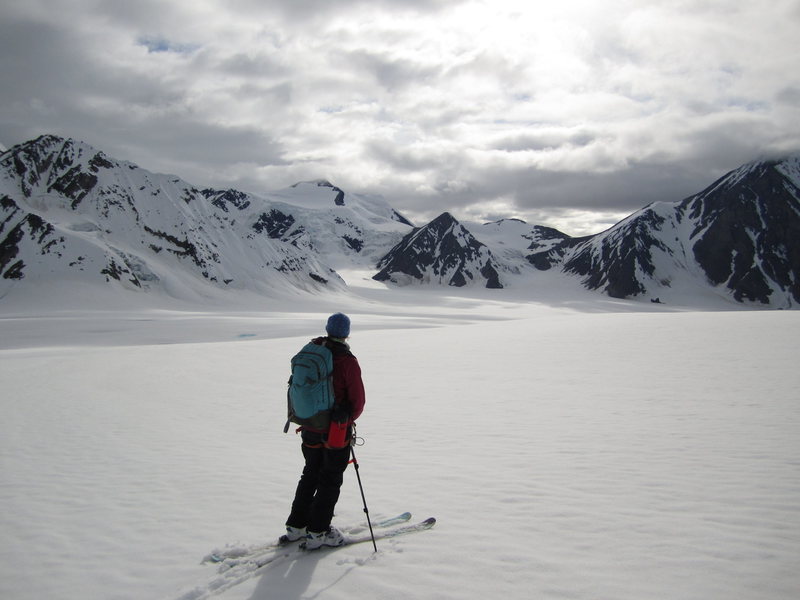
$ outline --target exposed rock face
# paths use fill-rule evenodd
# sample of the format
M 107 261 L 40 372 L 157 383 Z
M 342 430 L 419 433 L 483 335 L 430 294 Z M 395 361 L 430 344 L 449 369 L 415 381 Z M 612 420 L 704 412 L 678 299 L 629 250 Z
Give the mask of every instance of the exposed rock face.
M 458 287 L 477 283 L 489 288 L 503 288 L 497 267 L 490 250 L 470 233 L 450 213 L 444 213 L 428 224 L 411 232 L 378 263 L 379 273 L 373 277 L 377 280 L 402 284 L 414 282 L 443 284 Z
M 679 207 L 682 216 L 693 224 L 692 238 L 692 254 L 713 285 L 728 287 L 737 301 L 750 301 L 767 304 L 776 296 L 785 295 L 800 304 L 800 157 L 781 161 L 762 162 L 746 166 L 729 174 L 704 191 L 682 202 Z
M 796 157 L 783 160 L 752 163 L 729 173 L 705 190 L 681 202 L 653 204 L 637 212 L 605 232 L 585 238 L 571 238 L 553 233 L 548 244 L 538 241 L 531 244 L 528 261 L 540 270 L 556 266 L 568 273 L 580 275 L 588 288 L 601 290 L 613 297 L 624 298 L 657 294 L 660 288 L 669 287 L 676 277 L 694 277 L 726 290 L 735 301 L 780 307 L 792 307 L 800 302 L 800 160 Z

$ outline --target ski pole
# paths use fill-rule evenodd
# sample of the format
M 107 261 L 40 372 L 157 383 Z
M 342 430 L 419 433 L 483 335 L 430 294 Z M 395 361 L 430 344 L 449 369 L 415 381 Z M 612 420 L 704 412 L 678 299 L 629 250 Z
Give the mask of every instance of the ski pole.
M 377 552 L 377 547 L 372 525 L 371 522 L 362 484 L 359 472 L 359 464 L 356 458 L 353 445 L 351 445 L 352 462 L 354 466 L 361 495 L 364 507 L 363 509 L 366 516 L 369 529 L 372 540 L 374 551 Z

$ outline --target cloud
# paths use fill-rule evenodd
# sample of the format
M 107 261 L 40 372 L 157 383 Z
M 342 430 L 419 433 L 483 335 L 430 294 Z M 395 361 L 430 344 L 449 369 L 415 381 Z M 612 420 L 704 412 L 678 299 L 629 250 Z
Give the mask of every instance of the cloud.
M 511 0 L 234 0 L 117 3 L 103 0 L 34 0 L 0 7 L 0 137 L 7 146 L 46 133 L 74 136 L 152 170 L 173 172 L 198 185 L 229 186 L 257 192 L 323 176 L 352 191 L 382 193 L 398 210 L 423 218 L 446 210 L 473 218 L 501 214 L 571 227 L 570 233 L 601 226 L 654 200 L 678 200 L 703 188 L 725 172 L 762 155 L 800 150 L 800 75 L 796 68 L 796 38 L 800 17 L 796 1 L 778 0 L 765 5 L 724 0 L 696 2 L 564 0 L 558 3 L 524 3 Z
M 163 52 L 190 53 L 197 50 L 201 47 L 196 44 L 185 44 L 177 43 L 160 36 L 143 36 L 138 39 L 138 43 L 147 48 L 148 52 Z

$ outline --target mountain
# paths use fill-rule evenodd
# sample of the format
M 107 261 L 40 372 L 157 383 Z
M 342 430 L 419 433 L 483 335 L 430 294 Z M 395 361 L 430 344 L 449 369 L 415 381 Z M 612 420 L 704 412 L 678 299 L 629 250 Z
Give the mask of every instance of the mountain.
M 372 278 L 378 281 L 406 284 L 415 281 L 423 283 L 435 283 L 458 287 L 479 282 L 486 288 L 502 288 L 496 262 L 490 250 L 480 242 L 450 214 L 445 212 L 428 224 L 409 233 L 379 261 L 377 266 L 380 271 Z
M 754 163 L 732 172 L 698 195 L 689 198 L 680 204 L 679 211 L 694 223 L 691 239 L 694 258 L 703 269 L 712 284 L 730 289 L 736 301 L 751 301 L 766 304 L 782 296 L 791 298 L 796 303 L 800 303 L 800 156 L 784 160 Z
M 151 173 L 127 162 L 116 160 L 81 142 L 45 135 L 0 154 L 0 299 L 20 286 L 100 284 L 127 291 L 155 291 L 179 298 L 209 295 L 211 289 L 246 290 L 268 295 L 275 291 L 301 289 L 309 291 L 345 289 L 345 284 L 335 269 L 339 266 L 357 264 L 372 265 L 411 228 L 411 224 L 380 198 L 348 194 L 326 181 L 305 182 L 261 197 L 233 190 L 199 189 L 174 176 Z
M 313 180 L 257 195 L 234 190 L 199 189 L 175 176 L 152 173 L 75 140 L 46 135 L 0 153 L 0 301 L 11 296 L 21 300 L 57 294 L 67 287 L 112 294 L 114 301 L 144 294 L 194 300 L 215 297 L 228 302 L 232 290 L 269 297 L 279 293 L 321 293 L 348 289 L 340 271 L 372 271 L 375 280 L 394 286 L 417 284 L 498 289 L 541 285 L 536 273 L 547 269 L 612 297 L 687 304 L 701 296 L 754 307 L 795 308 L 800 302 L 800 156 L 749 163 L 729 173 L 701 192 L 681 201 L 652 203 L 600 234 L 575 238 L 553 229 L 510 218 L 484 224 L 462 223 L 447 212 L 417 229 L 381 197 L 350 193 L 325 180 Z
M 656 302 L 675 285 L 710 286 L 720 294 L 742 303 L 780 308 L 794 307 L 800 302 L 800 157 L 792 157 L 779 161 L 763 161 L 751 163 L 727 174 L 703 191 L 680 202 L 656 203 L 642 209 L 603 233 L 583 238 L 571 238 L 554 231 L 548 239 L 533 241 L 527 260 L 538 269 L 560 268 L 563 272 L 580 276 L 585 286 L 618 298 L 647 297 Z

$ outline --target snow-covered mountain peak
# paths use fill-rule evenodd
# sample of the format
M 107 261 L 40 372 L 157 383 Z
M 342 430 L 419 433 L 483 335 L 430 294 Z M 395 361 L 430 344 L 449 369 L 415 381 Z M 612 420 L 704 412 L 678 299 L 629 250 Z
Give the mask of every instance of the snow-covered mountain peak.
M 26 299 L 40 289 L 57 291 L 63 282 L 117 292 L 156 292 L 173 297 L 203 298 L 236 289 L 267 296 L 280 292 L 343 290 L 346 284 L 337 271 L 380 270 L 374 279 L 400 286 L 413 283 L 499 288 L 515 284 L 515 274 L 550 269 L 574 275 L 584 286 L 614 297 L 685 303 L 687 295 L 713 295 L 753 306 L 793 308 L 800 303 L 800 156 L 749 163 L 727 174 L 703 191 L 680 202 L 659 202 L 645 207 L 600 234 L 579 238 L 513 218 L 480 224 L 460 222 L 446 211 L 424 226 L 416 228 L 380 196 L 347 192 L 327 179 L 307 180 L 277 191 L 254 195 L 235 190 L 198 189 L 177 176 L 153 173 L 111 157 L 83 142 L 47 135 L 0 153 L 0 300 L 11 295 Z
M 415 283 L 438 283 L 456 287 L 478 284 L 488 288 L 503 288 L 498 270 L 502 269 L 487 246 L 482 243 L 449 213 L 444 212 L 424 227 L 416 229 L 404 237 L 378 264 L 379 272 L 373 279 L 404 285 Z
M 313 179 L 315 180 L 310 180 L 298 182 L 290 187 L 298 187 L 306 185 L 310 185 L 320 187 L 326 187 L 334 189 L 339 189 L 326 179 Z
M 496 239 L 498 243 L 505 244 L 516 238 L 522 238 L 529 235 L 535 227 L 520 219 L 513 218 L 509 219 L 502 219 L 494 222 L 476 223 L 465 223 L 468 229 L 477 235 L 481 240 L 485 242 L 489 239 Z
M 316 209 L 345 205 L 345 192 L 324 179 L 319 180 L 305 181 L 296 183 L 286 189 L 272 194 L 273 195 L 279 194 L 284 195 L 294 204 Z
M 800 188 L 800 154 L 793 154 L 782 158 L 776 159 L 758 160 L 747 163 L 727 173 L 701 193 L 707 196 L 720 190 L 726 190 L 735 188 L 745 182 L 762 179 L 766 176 L 773 173 L 785 178 L 791 182 L 795 188 Z
M 349 193 L 332 184 L 327 180 L 321 179 L 310 181 L 299 182 L 287 188 L 265 194 L 265 198 L 278 202 L 282 202 L 295 207 L 299 207 L 313 211 L 325 211 L 340 218 L 347 218 L 351 213 L 357 219 L 366 219 L 376 226 L 383 226 L 386 220 L 396 222 L 411 227 L 412 223 L 393 208 L 389 204 L 382 196 Z
M 792 157 L 779 161 L 756 161 L 729 172 L 703 191 L 680 202 L 661 202 L 652 204 L 631 215 L 605 232 L 582 239 L 565 238 L 550 247 L 532 247 L 528 260 L 540 270 L 558 266 L 565 272 L 579 275 L 586 286 L 619 298 L 644 297 L 656 302 L 671 298 L 676 290 L 700 293 L 710 288 L 723 297 L 754 306 L 790 308 L 800 303 L 800 192 L 792 177 L 796 176 L 798 160 Z
M 183 298 L 205 296 L 221 289 L 247 290 L 266 295 L 283 290 L 344 289 L 344 283 L 333 266 L 366 263 L 372 265 L 411 228 L 383 199 L 352 195 L 345 204 L 343 190 L 315 182 L 260 197 L 235 190 L 198 189 L 177 177 L 152 173 L 126 162 L 116 160 L 84 143 L 52 136 L 43 136 L 0 155 L 0 298 L 16 289 L 23 293 L 32 283 L 95 285 L 110 289 L 117 285 L 129 291 L 156 291 Z

